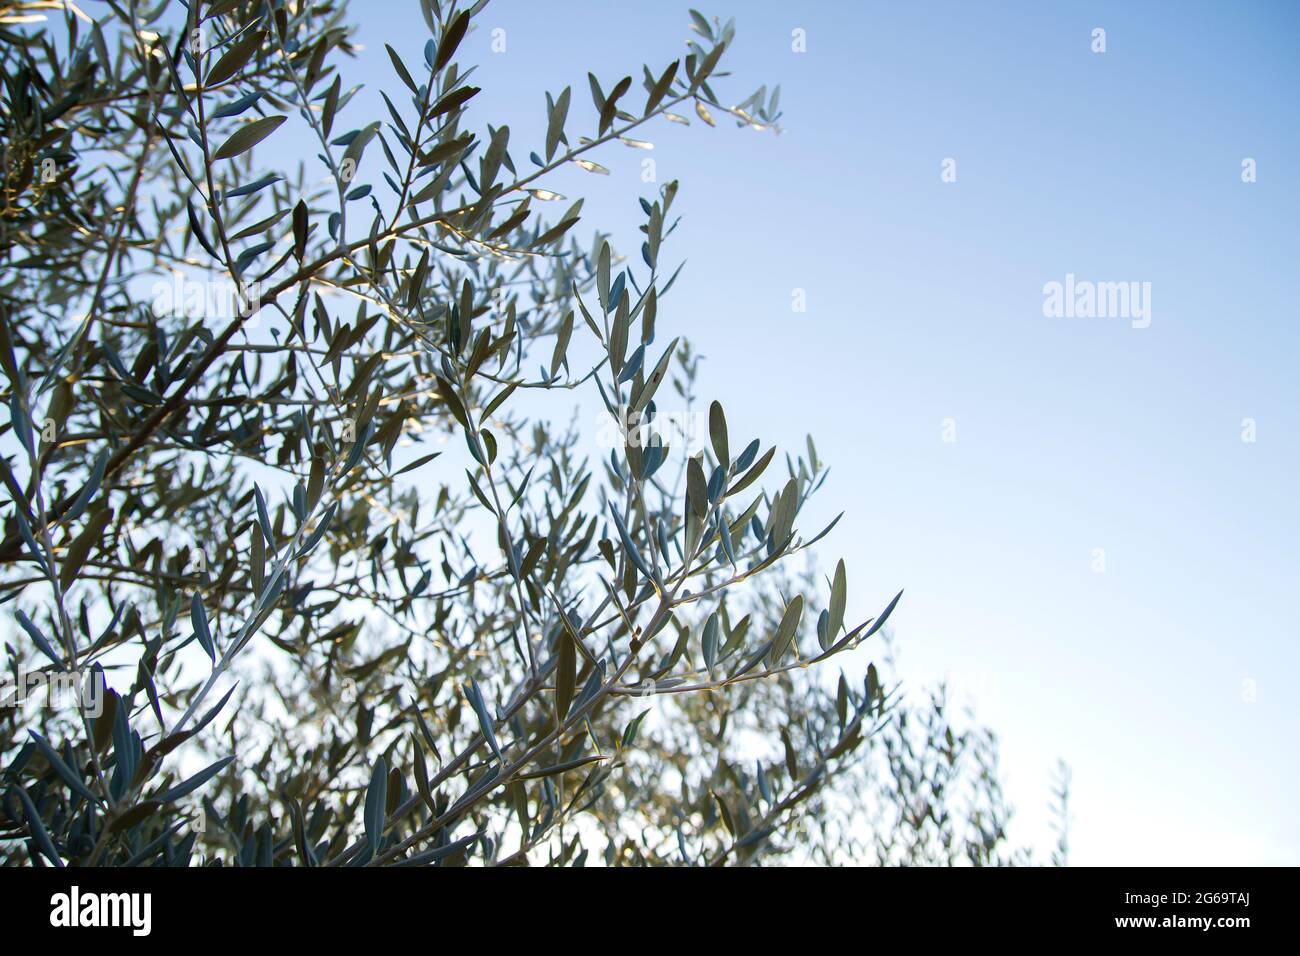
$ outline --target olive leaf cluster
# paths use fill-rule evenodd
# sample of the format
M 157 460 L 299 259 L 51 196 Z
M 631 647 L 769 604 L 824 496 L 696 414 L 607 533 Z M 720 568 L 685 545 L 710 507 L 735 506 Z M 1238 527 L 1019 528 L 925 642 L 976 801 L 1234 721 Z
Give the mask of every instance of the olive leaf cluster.
M 825 581 L 787 571 L 830 529 L 803 529 L 805 505 L 827 475 L 812 443 L 793 456 L 730 429 L 722 404 L 697 398 L 698 357 L 663 309 L 678 272 L 664 261 L 676 222 L 674 182 L 640 198 L 642 236 L 628 250 L 599 230 L 580 240 L 581 205 L 550 188 L 561 169 L 602 174 L 601 149 L 642 148 L 655 123 L 729 118 L 754 132 L 777 126 L 779 89 L 735 101 L 714 90 L 734 28 L 693 12 L 687 53 L 669 63 L 545 96 L 545 142 L 516 145 L 507 126 L 470 124 L 478 89 L 464 53 L 485 4 L 419 0 L 429 35 L 418 63 L 387 47 L 392 72 L 379 116 L 361 115 L 348 76 L 355 31 L 339 0 L 108 0 L 93 10 L 0 0 L 4 195 L 0 196 L 0 362 L 8 421 L 0 431 L 0 597 L 7 620 L 7 703 L 0 713 L 0 859 L 35 865 L 404 865 L 745 862 L 817 858 L 853 835 L 867 860 L 896 861 L 900 853 L 872 848 L 859 821 L 864 751 L 899 733 L 893 694 L 873 664 L 860 684 L 827 675 L 822 664 L 856 649 L 884 626 L 899 597 L 866 622 L 846 620 L 849 581 L 842 561 Z M 588 431 L 537 411 L 545 393 L 595 396 L 621 430 L 616 447 L 592 460 Z M 693 452 L 665 422 L 664 406 L 707 419 L 707 442 Z M 302 162 L 267 164 L 278 147 Z

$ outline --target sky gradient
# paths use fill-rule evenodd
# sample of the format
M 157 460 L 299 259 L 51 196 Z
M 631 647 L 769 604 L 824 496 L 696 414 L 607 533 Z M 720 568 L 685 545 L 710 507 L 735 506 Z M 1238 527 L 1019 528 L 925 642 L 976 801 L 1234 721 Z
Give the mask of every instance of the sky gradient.
M 900 587 L 907 591 L 892 620 L 902 675 L 913 688 L 941 679 L 999 733 L 1018 839 L 1046 848 L 1050 776 L 1058 756 L 1073 768 L 1072 861 L 1078 864 L 1300 864 L 1296 708 L 1300 418 L 1295 290 L 1300 7 L 1286 3 L 745 3 L 702 11 L 736 19 L 738 34 L 718 95 L 737 103 L 761 84 L 781 84 L 782 135 L 656 123 L 642 130 L 653 152 L 611 147 L 594 156 L 612 175 L 564 172 L 543 185 L 586 202 L 582 230 L 603 229 L 634 250 L 643 158 L 654 157 L 659 183 L 679 178 L 682 222 L 664 257 L 689 262 L 659 314 L 660 337 L 685 333 L 704 356 L 703 396 L 724 402 L 732 432 L 797 449 L 810 430 L 832 471 L 805 526 L 848 512 L 820 552 L 827 568 L 842 554 L 850 570 L 849 618 L 874 615 Z M 609 84 L 680 55 L 689 27 L 686 4 L 493 1 L 480 21 L 505 32 L 474 31 L 461 47 L 464 60 L 479 63 L 473 123 L 508 121 L 517 163 L 545 136 L 544 91 L 574 86 L 574 129 L 588 127 L 587 69 Z M 417 63 L 427 34 L 415 3 L 356 4 L 364 52 L 354 76 L 371 88 L 347 112 L 358 126 L 377 87 L 396 88 L 383 43 Z M 1094 282 L 1150 282 L 1150 326 L 1136 329 L 1128 318 L 1046 317 L 1043 286 L 1070 276 Z M 806 53 L 790 49 L 793 29 L 806 31 Z M 1092 52 L 1094 28 L 1106 30 L 1106 52 Z M 1241 181 L 1245 158 L 1255 160 L 1257 182 Z M 807 311 L 791 309 L 795 289 L 805 292 Z

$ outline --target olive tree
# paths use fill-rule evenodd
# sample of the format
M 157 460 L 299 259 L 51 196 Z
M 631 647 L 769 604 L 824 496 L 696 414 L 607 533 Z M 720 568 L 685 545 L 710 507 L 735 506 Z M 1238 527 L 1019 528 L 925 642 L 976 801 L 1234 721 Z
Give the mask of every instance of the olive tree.
M 734 27 L 692 12 L 686 53 L 675 60 L 545 95 L 545 141 L 518 145 L 506 125 L 470 124 L 476 93 L 463 44 L 484 4 L 419 0 L 429 35 L 419 63 L 386 49 L 392 66 L 380 116 L 360 115 L 348 75 L 355 31 L 338 0 L 108 0 L 93 12 L 0 0 L 3 52 L 0 362 L 5 377 L 0 601 L 7 605 L 6 705 L 0 712 L 0 857 L 33 865 L 332 865 L 1006 861 L 1005 808 L 978 732 L 954 731 L 941 703 L 906 705 L 873 663 L 858 682 L 831 672 L 884 626 L 899 597 L 865 621 L 846 620 L 849 582 L 843 561 L 823 579 L 805 552 L 831 528 L 804 528 L 805 506 L 827 474 L 812 442 L 791 455 L 730 429 L 721 403 L 699 398 L 698 360 L 670 312 L 676 182 L 639 197 L 642 233 L 632 241 L 581 228 L 582 206 L 548 188 L 550 174 L 575 165 L 598 175 L 600 150 L 642 146 L 661 121 L 772 131 L 780 121 L 778 89 L 738 98 L 721 69 Z M 598 400 L 615 426 L 613 446 L 592 454 L 589 430 L 539 411 L 542 392 Z M 289 136 L 303 160 L 296 171 L 261 159 Z M 681 417 L 701 422 L 693 445 Z

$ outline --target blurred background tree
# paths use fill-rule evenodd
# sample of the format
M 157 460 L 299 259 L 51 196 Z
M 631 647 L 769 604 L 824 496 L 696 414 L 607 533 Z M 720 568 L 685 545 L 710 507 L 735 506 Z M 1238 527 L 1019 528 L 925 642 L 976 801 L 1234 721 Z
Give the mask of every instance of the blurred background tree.
M 692 12 L 685 56 L 547 96 L 546 142 L 512 145 L 508 127 L 468 125 L 477 89 L 458 55 L 481 7 L 421 0 L 429 35 L 421 62 L 405 62 L 393 48 L 385 116 L 355 116 L 349 17 L 342 2 L 107 0 L 90 16 L 71 4 L 0 1 L 3 52 L 0 362 L 5 376 L 0 596 L 10 620 L 0 738 L 0 856 L 12 865 L 746 864 L 776 862 L 931 864 L 1029 862 L 1008 840 L 992 734 L 952 720 L 943 693 L 910 703 L 880 663 L 853 682 L 833 669 L 884 627 L 899 597 L 866 622 L 846 621 L 847 569 L 820 576 L 807 549 L 831 530 L 799 523 L 826 473 L 811 439 L 796 457 L 729 430 L 722 404 L 697 400 L 697 363 L 680 325 L 661 313 L 679 267 L 662 267 L 677 183 L 639 197 L 644 233 L 627 247 L 600 232 L 577 239 L 582 206 L 546 188 L 546 175 L 571 163 L 598 175 L 601 148 L 643 148 L 655 122 L 730 121 L 759 133 L 779 123 L 779 89 L 738 100 L 714 88 L 734 26 Z M 598 394 L 615 436 L 592 456 L 592 436 L 541 411 L 542 393 Z M 295 170 L 264 166 L 259 143 L 292 137 L 305 161 Z

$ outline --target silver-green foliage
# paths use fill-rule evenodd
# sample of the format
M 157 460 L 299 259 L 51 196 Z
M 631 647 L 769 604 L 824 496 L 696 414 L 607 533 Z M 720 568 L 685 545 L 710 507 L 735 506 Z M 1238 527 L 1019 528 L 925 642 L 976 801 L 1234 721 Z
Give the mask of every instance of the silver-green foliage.
M 100 713 L 32 701 L 0 711 L 0 855 L 12 863 L 313 865 L 628 862 L 712 863 L 825 858 L 871 831 L 860 811 L 913 798 L 861 780 L 876 739 L 904 739 L 874 665 L 860 686 L 828 677 L 818 664 L 855 649 L 882 627 L 898 598 L 866 622 L 845 620 L 849 584 L 842 562 L 827 582 L 797 581 L 782 565 L 826 532 L 801 528 L 804 505 L 826 474 L 811 443 L 797 460 L 729 429 L 721 404 L 709 404 L 707 448 L 689 458 L 657 432 L 656 402 L 695 408 L 696 357 L 662 309 L 676 272 L 661 268 L 677 184 L 641 198 L 643 238 L 626 257 L 608 236 L 574 239 L 583 203 L 560 204 L 546 177 L 566 166 L 604 172 L 593 156 L 664 120 L 724 117 L 760 131 L 778 122 L 776 90 L 728 107 L 713 89 L 733 28 L 692 13 L 694 35 L 684 58 L 604 85 L 546 95 L 546 142 L 515 148 L 507 126 L 469 126 L 476 89 L 460 58 L 481 6 L 422 0 L 429 36 L 421 63 L 388 51 L 393 73 L 382 116 L 358 116 L 347 74 L 353 34 L 340 2 L 106 2 L 92 25 L 75 15 L 32 27 L 9 22 L 39 5 L 2 0 L 4 187 L 0 224 L 0 362 L 6 379 L 0 596 L 16 625 L 6 644 L 12 674 L 73 675 L 103 696 Z M 535 409 L 540 392 L 589 389 L 619 421 L 641 425 L 606 459 L 588 463 L 577 428 L 557 428 Z M 157 308 L 145 290 L 175 278 L 229 283 L 235 308 Z M 309 172 L 265 168 L 265 146 L 293 136 Z M 898 861 L 862 841 L 858 860 Z

